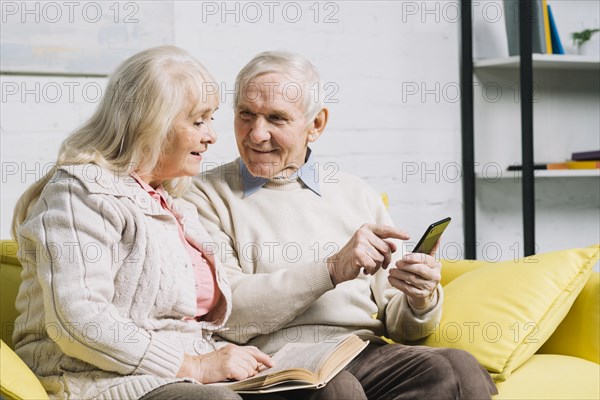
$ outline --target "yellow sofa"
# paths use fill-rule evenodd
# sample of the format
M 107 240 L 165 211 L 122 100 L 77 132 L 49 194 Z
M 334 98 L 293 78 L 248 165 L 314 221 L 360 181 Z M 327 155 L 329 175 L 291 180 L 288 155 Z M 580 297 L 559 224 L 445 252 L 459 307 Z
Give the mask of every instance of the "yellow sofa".
M 587 272 L 582 283 L 583 288 L 568 311 L 566 316 L 539 350 L 511 373 L 505 381 L 497 382 L 499 393 L 494 399 L 539 399 L 560 398 L 567 399 L 600 399 L 600 278 L 598 272 Z M 2 395 L 6 398 L 42 399 L 46 397 L 40 384 L 35 377 L 13 353 L 11 337 L 17 312 L 14 307 L 14 303 L 20 281 L 20 264 L 16 257 L 17 245 L 12 241 L 1 241 L 0 290 L 0 317 L 2 325 L 2 359 L 1 377 Z M 447 285 L 461 276 L 484 267 L 489 263 L 478 261 L 443 262 L 443 286 Z M 489 346 L 496 345 L 490 341 Z

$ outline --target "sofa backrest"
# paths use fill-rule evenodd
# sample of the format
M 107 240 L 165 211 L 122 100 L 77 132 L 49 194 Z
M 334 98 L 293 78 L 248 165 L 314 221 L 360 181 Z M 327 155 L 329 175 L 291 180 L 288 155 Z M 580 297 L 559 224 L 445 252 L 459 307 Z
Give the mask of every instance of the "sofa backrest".
M 1 338 L 9 347 L 13 348 L 12 335 L 14 328 L 14 322 L 19 313 L 15 308 L 15 302 L 21 281 L 21 274 L 22 270 L 21 265 L 16 255 L 18 248 L 16 242 L 9 240 L 4 240 L 0 242 L 1 249 L 0 268 L 0 334 Z

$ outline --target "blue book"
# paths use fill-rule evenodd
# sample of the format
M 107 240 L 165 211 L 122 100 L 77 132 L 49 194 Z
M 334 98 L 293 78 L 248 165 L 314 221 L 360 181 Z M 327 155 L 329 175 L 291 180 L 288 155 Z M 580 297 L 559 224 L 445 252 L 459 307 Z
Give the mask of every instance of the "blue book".
M 552 44 L 553 54 L 565 54 L 558 32 L 553 15 L 551 10 L 551 6 L 549 4 L 547 7 L 550 26 L 551 40 Z

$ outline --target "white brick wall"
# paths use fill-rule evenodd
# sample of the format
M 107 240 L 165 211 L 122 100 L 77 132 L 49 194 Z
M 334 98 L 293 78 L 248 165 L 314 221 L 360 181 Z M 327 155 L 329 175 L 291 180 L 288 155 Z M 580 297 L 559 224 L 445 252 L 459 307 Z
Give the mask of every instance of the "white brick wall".
M 442 170 L 447 163 L 452 163 L 446 173 L 453 177 L 460 162 L 460 111 L 457 92 L 459 71 L 458 66 L 458 22 L 444 21 L 442 7 L 447 1 L 438 3 L 438 9 L 428 6 L 434 13 L 425 15 L 421 2 L 377 1 L 343 1 L 332 3 L 322 2 L 319 6 L 319 17 L 315 23 L 314 2 L 295 2 L 302 8 L 302 18 L 296 23 L 286 22 L 282 7 L 274 9 L 272 23 L 268 18 L 268 8 L 262 7 L 263 18 L 257 22 L 243 18 L 244 12 L 241 7 L 239 23 L 217 3 L 218 10 L 215 15 L 203 13 L 209 6 L 188 2 L 176 3 L 175 20 L 184 20 L 183 16 L 198 15 L 198 24 L 178 24 L 175 28 L 175 42 L 203 60 L 219 82 L 227 88 L 233 88 L 235 75 L 252 56 L 261 51 L 282 49 L 306 55 L 319 69 L 324 81 L 330 84 L 327 94 L 332 96 L 326 104 L 330 110 L 330 120 L 325 133 L 313 147 L 320 160 L 334 162 L 340 169 L 364 177 L 377 191 L 389 193 L 390 211 L 397 225 L 411 232 L 416 241 L 429 223 L 449 215 L 454 219 L 445 236 L 446 241 L 462 244 L 462 199 L 460 181 L 444 182 Z M 237 155 L 232 129 L 232 96 L 227 94 L 225 102 L 216 116 L 219 139 L 208 159 L 215 162 L 228 161 Z M 430 169 L 438 168 L 439 173 L 424 174 L 422 162 Z M 324 23 L 327 14 L 338 21 L 333 23 Z M 431 89 L 430 93 L 422 100 L 422 89 Z M 235 10 L 230 4 L 226 10 Z
M 264 50 L 285 49 L 306 55 L 320 70 L 324 81 L 330 83 L 328 105 L 331 112 L 329 127 L 313 148 L 321 160 L 334 162 L 340 169 L 364 177 L 378 192 L 387 192 L 390 198 L 390 211 L 397 226 L 410 231 L 415 241 L 430 222 L 451 215 L 453 221 L 444 237 L 447 257 L 462 257 L 462 192 L 460 179 L 460 107 L 458 99 L 459 61 L 459 24 L 456 1 L 417 1 L 257 2 L 249 3 L 223 2 L 177 2 L 173 4 L 173 28 L 174 44 L 186 49 L 202 60 L 225 90 L 221 107 L 216 116 L 215 126 L 220 138 L 209 152 L 205 165 L 229 161 L 237 155 L 232 129 L 231 91 L 236 73 L 254 54 Z M 42 94 L 37 102 L 31 93 L 22 99 L 20 93 L 2 99 L 1 141 L 2 183 L 0 238 L 8 238 L 12 210 L 19 195 L 36 176 L 30 172 L 54 161 L 61 140 L 92 113 L 95 103 L 78 88 L 73 102 L 65 95 L 56 103 L 49 102 L 53 94 Z M 80 88 L 91 82 L 104 86 L 105 79 L 2 76 L 3 94 L 7 84 L 28 87 L 51 85 L 65 86 L 65 82 L 76 82 Z M 515 214 L 482 241 L 521 242 L 519 217 Z M 546 250 L 564 247 L 553 237 Z M 568 246 L 589 244 L 587 240 L 573 240 Z M 495 208 L 493 195 L 488 206 Z M 143 9 L 145 2 L 135 2 Z M 503 259 L 512 257 L 505 253 Z

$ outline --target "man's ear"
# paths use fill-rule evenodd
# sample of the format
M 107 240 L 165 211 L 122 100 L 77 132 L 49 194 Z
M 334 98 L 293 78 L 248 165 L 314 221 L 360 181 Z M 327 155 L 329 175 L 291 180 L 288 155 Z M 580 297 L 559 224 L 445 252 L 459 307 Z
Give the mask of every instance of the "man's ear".
M 328 118 L 328 108 L 322 108 L 311 123 L 309 127 L 309 131 L 308 140 L 310 142 L 314 142 L 320 137 L 324 130 L 327 124 Z

